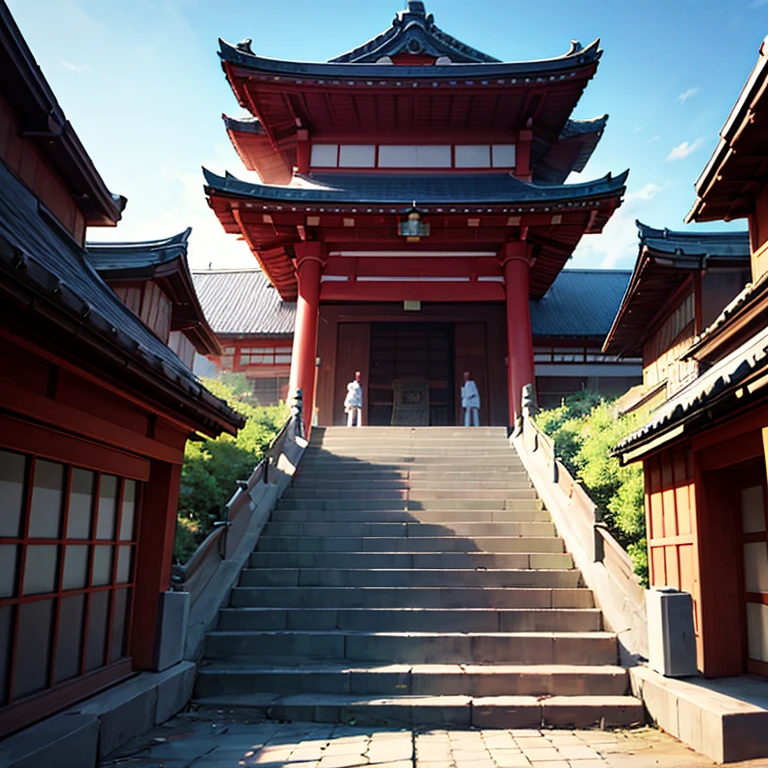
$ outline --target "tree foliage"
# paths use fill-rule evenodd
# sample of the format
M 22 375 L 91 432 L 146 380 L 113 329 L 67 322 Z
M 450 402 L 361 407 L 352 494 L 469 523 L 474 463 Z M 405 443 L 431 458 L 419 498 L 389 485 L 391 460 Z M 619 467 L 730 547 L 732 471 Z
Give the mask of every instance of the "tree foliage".
M 627 551 L 642 582 L 647 585 L 648 570 L 644 505 L 644 484 L 642 467 L 638 464 L 622 466 L 611 453 L 620 440 L 638 428 L 642 422 L 642 414 L 636 413 L 626 415 L 616 414 L 613 403 L 592 392 L 584 391 L 566 398 L 559 407 L 541 411 L 536 418 L 538 426 L 552 438 L 557 454 L 572 474 L 583 482 L 586 490 L 599 509 L 603 521 L 616 539 Z
M 174 558 L 177 562 L 186 562 L 201 541 L 208 535 L 215 521 L 221 519 L 223 508 L 236 489 L 237 480 L 247 480 L 290 414 L 285 404 L 269 407 L 255 406 L 249 403 L 242 382 L 235 381 L 227 382 L 204 378 L 203 383 L 215 395 L 227 401 L 232 408 L 246 418 L 246 423 L 237 436 L 223 435 L 215 439 L 187 442 L 181 480 L 177 517 L 177 525 Z

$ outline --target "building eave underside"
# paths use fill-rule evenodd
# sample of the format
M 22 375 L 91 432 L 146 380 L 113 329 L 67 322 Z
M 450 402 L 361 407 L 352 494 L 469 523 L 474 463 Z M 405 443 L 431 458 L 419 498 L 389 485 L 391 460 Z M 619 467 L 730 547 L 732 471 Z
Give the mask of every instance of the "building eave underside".
M 373 202 L 357 194 L 341 201 L 338 189 L 319 194 L 317 190 L 300 190 L 302 199 L 287 201 L 283 198 L 296 192 L 295 188 L 271 188 L 239 181 L 230 176 L 219 177 L 206 171 L 206 194 L 228 232 L 238 232 L 245 238 L 264 271 L 286 301 L 295 299 L 296 287 L 293 246 L 301 240 L 297 230 L 281 229 L 278 238 L 270 238 L 269 242 L 256 242 L 250 235 L 244 216 L 270 211 L 300 215 L 314 211 L 335 214 L 348 210 L 364 220 L 366 215 L 395 218 L 412 205 L 414 200 L 428 214 L 461 217 L 466 228 L 466 213 L 488 214 L 493 211 L 503 214 L 504 226 L 514 227 L 499 234 L 499 246 L 517 231 L 524 215 L 534 211 L 547 212 L 547 225 L 541 233 L 532 228 L 529 238 L 539 255 L 531 281 L 531 296 L 542 297 L 570 256 L 584 231 L 600 231 L 620 201 L 625 188 L 626 174 L 582 185 L 542 189 L 502 173 L 502 187 L 530 190 L 539 198 L 519 203 L 509 203 L 510 194 L 505 198 L 502 193 L 492 200 L 442 204 L 444 208 L 455 210 L 440 213 L 439 197 L 430 198 L 403 183 L 404 177 L 397 177 L 397 199 L 388 198 L 386 203 Z M 568 237 L 559 242 L 549 235 L 553 217 L 581 212 L 582 224 L 571 223 Z M 510 223 L 510 214 L 518 223 L 516 227 Z M 422 185 L 427 177 L 421 176 L 417 178 Z M 359 207 L 371 205 L 370 209 L 361 211 Z M 445 177 L 438 181 L 444 189 Z M 389 228 L 395 230 L 397 225 L 393 223 Z
M 768 181 L 768 159 L 765 154 L 765 137 L 768 132 L 768 36 L 760 47 L 758 60 L 742 90 L 723 128 L 716 148 L 695 185 L 696 199 L 685 219 L 686 223 L 743 218 L 751 213 L 754 199 Z

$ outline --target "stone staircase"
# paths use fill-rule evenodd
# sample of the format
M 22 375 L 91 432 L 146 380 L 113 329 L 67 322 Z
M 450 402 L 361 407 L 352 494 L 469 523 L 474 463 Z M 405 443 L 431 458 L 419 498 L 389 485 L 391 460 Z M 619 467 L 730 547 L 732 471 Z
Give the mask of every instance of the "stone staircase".
M 294 484 L 280 501 L 214 630 L 209 633 L 194 695 L 200 707 L 243 708 L 284 720 L 460 727 L 619 726 L 643 721 L 642 703 L 628 695 L 628 673 L 618 665 L 617 637 L 603 629 L 602 618 L 533 487 L 503 428 L 336 428 L 314 429 Z

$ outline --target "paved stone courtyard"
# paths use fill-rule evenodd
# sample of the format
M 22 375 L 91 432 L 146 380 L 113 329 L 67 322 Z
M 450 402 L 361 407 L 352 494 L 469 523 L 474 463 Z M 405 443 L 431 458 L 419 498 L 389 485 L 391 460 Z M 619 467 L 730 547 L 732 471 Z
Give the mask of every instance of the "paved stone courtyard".
M 101 764 L 101 768 L 239 768 L 288 766 L 292 768 L 356 768 L 363 765 L 385 768 L 711 768 L 715 764 L 671 737 L 651 728 L 616 731 L 584 730 L 402 730 L 383 728 L 364 728 L 338 724 L 253 722 L 234 717 L 229 712 L 201 713 L 191 712 L 177 717 L 127 745 Z M 768 765 L 764 760 L 729 765 L 742 768 Z

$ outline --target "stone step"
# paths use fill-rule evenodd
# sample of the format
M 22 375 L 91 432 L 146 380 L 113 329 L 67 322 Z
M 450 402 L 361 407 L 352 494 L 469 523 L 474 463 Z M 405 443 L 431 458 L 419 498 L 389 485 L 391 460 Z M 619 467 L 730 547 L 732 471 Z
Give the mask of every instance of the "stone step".
M 438 466 L 434 466 L 395 468 L 379 467 L 363 464 L 353 465 L 342 471 L 314 469 L 300 463 L 295 479 L 310 482 L 325 481 L 330 482 L 340 480 L 363 480 L 368 479 L 377 480 L 406 480 L 410 478 L 422 480 L 437 479 L 455 480 L 485 478 L 491 479 L 529 477 L 522 469 L 511 470 L 504 468 L 486 468 L 480 473 L 474 469 L 468 469 L 462 464 L 460 468 L 446 469 Z
M 573 569 L 573 560 L 569 553 L 490 553 L 468 552 L 464 553 L 356 552 L 270 552 L 256 551 L 250 555 L 249 568 L 389 568 L 448 569 L 504 568 L 519 569 L 533 568 L 556 569 Z
M 375 522 L 388 523 L 433 523 L 442 524 L 467 523 L 548 522 L 552 521 L 548 511 L 541 509 L 470 510 L 466 511 L 462 509 L 442 510 L 308 510 L 283 509 L 279 507 L 272 513 L 271 521 L 282 523 L 324 522 L 331 523 Z
M 283 721 L 293 721 L 354 723 L 362 727 L 369 726 L 459 728 L 529 728 L 552 727 L 586 728 L 600 726 L 605 728 L 638 725 L 644 722 L 642 702 L 629 696 L 558 696 L 541 699 L 530 696 L 469 697 L 465 696 L 419 696 L 384 698 L 376 696 L 329 694 L 299 694 L 287 696 L 276 694 L 247 694 L 238 696 L 233 694 L 199 699 L 197 704 L 203 708 L 238 710 L 253 719 L 266 717 Z
M 241 709 L 251 716 L 397 726 L 512 728 L 620 726 L 643 722 L 642 704 L 627 694 L 627 671 L 619 667 L 616 634 L 603 631 L 602 615 L 574 565 L 503 428 L 337 428 L 315 429 L 293 483 L 278 504 L 213 631 L 209 633 L 196 687 L 197 705 Z
M 305 693 L 399 696 L 415 695 L 421 696 L 463 695 L 475 697 L 496 696 L 580 696 L 589 693 L 595 696 L 625 696 L 628 691 L 627 670 L 618 666 L 534 665 L 476 665 L 338 664 L 323 661 L 314 663 L 245 666 L 223 662 L 204 664 L 199 670 L 195 690 L 195 697 L 208 697 L 223 694 L 250 694 L 272 692 L 284 694 Z
M 368 608 L 480 608 L 498 609 L 513 608 L 594 608 L 594 600 L 590 590 L 583 588 L 512 588 L 426 587 L 236 587 L 232 590 L 229 607 Z
M 394 663 L 483 663 L 616 665 L 618 658 L 616 636 L 608 632 L 497 632 L 491 633 L 407 632 L 295 631 L 226 631 L 214 630 L 207 635 L 205 653 L 207 659 L 256 659 L 262 656 L 287 656 L 295 660 L 308 659 L 387 662 Z
M 241 573 L 240 586 L 246 587 L 265 586 L 378 587 L 576 587 L 581 584 L 581 575 L 579 570 L 554 570 L 532 569 L 519 570 L 419 569 L 396 569 L 292 568 L 246 568 Z
M 496 490 L 528 488 L 532 487 L 527 476 L 519 475 L 513 481 L 504 476 L 496 480 L 478 479 L 455 480 L 450 475 L 443 479 L 409 479 L 405 478 L 383 479 L 351 479 L 347 478 L 316 480 L 308 481 L 300 474 L 295 480 L 293 488 L 315 489 L 319 495 L 325 495 L 330 491 L 362 491 L 375 496 L 381 491 L 420 490 L 430 491 L 447 489 L 464 490 Z
M 535 537 L 531 536 L 521 537 L 504 536 L 496 537 L 476 537 L 472 539 L 461 536 L 426 537 L 356 537 L 260 536 L 257 545 L 257 551 L 337 552 L 394 552 L 398 551 L 419 552 L 565 552 L 562 539 L 555 536 Z
M 358 537 L 408 537 L 465 536 L 471 539 L 476 537 L 513 536 L 555 536 L 555 525 L 550 522 L 457 522 L 446 524 L 418 522 L 303 522 L 299 523 L 274 521 L 268 523 L 262 535 L 280 537 L 290 536 L 333 537 L 347 536 Z
M 396 632 L 555 632 L 589 632 L 603 630 L 600 609 L 427 609 L 421 608 L 387 609 L 289 608 L 271 607 L 267 608 L 228 608 L 221 611 L 218 629 L 226 631 L 235 630 L 342 630 L 373 632 L 391 631 Z
M 424 454 L 373 455 L 369 457 L 340 456 L 332 454 L 309 455 L 302 457 L 301 466 L 318 469 L 325 468 L 343 472 L 347 466 L 363 466 L 373 468 L 382 468 L 413 469 L 439 468 L 446 471 L 453 468 L 482 472 L 489 467 L 519 471 L 522 466 L 519 461 L 500 454 L 485 456 L 475 456 Z
M 530 492 L 531 491 L 517 491 L 518 497 L 491 499 L 414 499 L 379 499 L 375 498 L 361 499 L 328 499 L 283 497 L 278 504 L 278 509 L 333 510 L 353 510 L 392 509 L 431 510 L 458 509 L 468 511 L 476 509 L 487 510 L 499 509 L 538 510 L 543 508 L 543 503 Z M 515 492 L 508 492 L 509 497 Z

